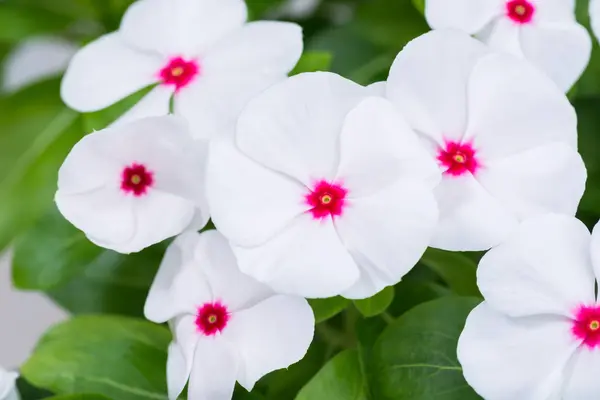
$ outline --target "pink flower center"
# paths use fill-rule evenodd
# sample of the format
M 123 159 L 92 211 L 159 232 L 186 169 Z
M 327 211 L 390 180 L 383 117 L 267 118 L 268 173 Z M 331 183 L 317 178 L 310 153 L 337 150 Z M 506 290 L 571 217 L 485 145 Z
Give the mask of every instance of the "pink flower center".
M 219 302 L 212 303 L 206 303 L 199 308 L 196 317 L 196 321 L 195 321 L 198 331 L 206 336 L 211 336 L 221 332 L 226 327 L 230 317 L 227 307 Z
M 154 184 L 154 174 L 148 170 L 143 164 L 132 163 L 131 166 L 125 167 L 122 173 L 121 188 L 126 194 L 133 193 L 134 196 L 138 197 L 146 194 L 148 190 Z
M 590 307 L 584 306 L 580 306 L 575 315 L 572 328 L 572 333 L 577 339 L 582 340 L 584 345 L 591 349 L 600 348 L 600 306 L 594 306 Z
M 453 176 L 460 176 L 466 173 L 475 174 L 480 165 L 476 155 L 476 151 L 471 143 L 463 143 L 448 141 L 447 140 L 445 148 L 439 148 L 437 158 L 440 165 L 446 169 L 444 173 L 445 174 Z
M 535 11 L 535 7 L 530 1 L 526 0 L 511 0 L 506 3 L 506 8 L 507 16 L 513 21 L 518 24 L 525 24 L 531 22 L 533 18 Z
M 163 85 L 174 85 L 176 92 L 185 87 L 193 81 L 200 72 L 200 66 L 196 60 L 187 60 L 181 57 L 176 57 L 171 59 L 168 63 L 158 74 Z
M 348 191 L 339 184 L 332 183 L 322 180 L 317 182 L 312 190 L 305 196 L 306 204 L 312 207 L 308 210 L 312 213 L 314 219 L 321 219 L 330 216 L 335 217 L 341 215 L 344 209 L 346 196 Z

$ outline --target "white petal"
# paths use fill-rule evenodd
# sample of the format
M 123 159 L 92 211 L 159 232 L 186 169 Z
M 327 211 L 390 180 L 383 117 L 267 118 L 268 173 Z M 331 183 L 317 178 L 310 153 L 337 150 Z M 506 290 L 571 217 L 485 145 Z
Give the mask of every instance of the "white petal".
M 198 265 L 194 261 L 194 254 L 200 241 L 200 235 L 195 232 L 186 232 L 175 239 L 167 250 L 152 284 L 145 304 L 144 313 L 145 317 L 153 322 L 162 323 L 184 313 L 195 313 L 198 307 L 205 303 L 212 300 L 213 296 L 205 277 Z
M 481 259 L 478 270 L 478 286 L 489 304 L 496 309 L 511 316 L 522 316 L 544 314 L 561 314 L 567 317 L 573 317 L 575 310 L 582 304 L 593 304 L 595 300 L 594 288 L 595 282 L 589 253 L 590 243 L 590 234 L 584 224 L 574 218 L 555 214 L 549 214 L 541 217 L 528 219 L 503 243 L 491 250 Z
M 453 251 L 477 251 L 486 250 L 500 243 L 517 225 L 518 221 L 515 215 L 501 202 L 489 194 L 475 179 L 472 175 L 468 174 L 460 177 L 446 176 L 435 190 L 435 195 L 438 202 L 440 215 L 438 227 L 431 244 L 432 247 Z
M 554 399 L 560 388 L 564 368 L 569 358 L 575 350 L 577 343 L 571 339 L 570 324 L 569 320 L 551 316 L 541 316 L 518 319 L 506 317 L 496 312 L 488 304 L 484 303 L 474 309 L 469 316 L 458 343 L 458 358 L 467 382 L 486 400 L 545 399 Z
M 223 337 L 231 341 L 237 349 L 241 357 L 241 363 L 238 373 L 237 381 L 250 392 L 257 381 L 266 374 L 279 369 L 286 368 L 302 359 L 305 355 L 313 339 L 315 322 L 312 310 L 304 298 L 278 295 L 269 298 L 249 309 L 236 313 L 232 316 L 230 324 L 223 333 Z
M 590 0 L 589 5 L 589 13 L 590 21 L 592 28 L 597 40 L 600 40 L 600 26 L 600 0 Z
M 592 46 L 590 35 L 583 26 L 573 22 L 572 24 L 561 26 L 545 25 L 533 26 L 524 28 L 521 34 L 521 41 L 523 53 L 526 58 L 549 76 L 563 91 L 567 92 L 579 78 L 586 68 L 590 59 Z
M 368 197 L 350 200 L 343 215 L 334 221 L 341 239 L 349 250 L 361 271 L 361 282 L 342 294 L 349 298 L 368 298 L 381 291 L 384 287 L 394 285 L 399 282 L 404 275 L 413 268 L 425 251 L 433 236 L 438 218 L 437 204 L 430 188 L 418 183 L 399 182 Z
M 155 116 L 161 116 L 169 114 L 169 105 L 173 92 L 172 88 L 163 85 L 159 85 L 154 88 L 137 103 L 114 122 L 110 127 L 113 127 L 135 121 L 143 118 Z
M 202 76 L 209 80 L 212 75 L 229 74 L 241 74 L 258 78 L 270 75 L 279 77 L 286 76 L 294 67 L 300 58 L 303 49 L 302 30 L 300 26 L 294 23 L 274 21 L 259 21 L 249 23 L 229 35 L 222 40 L 202 58 Z
M 574 215 L 584 192 L 587 173 L 581 156 L 572 148 L 564 143 L 559 142 L 541 146 L 500 160 L 492 161 L 478 172 L 477 179 L 486 190 L 493 196 L 498 199 L 515 213 L 520 220 L 534 215 L 552 212 Z
M 390 102 L 383 98 L 369 97 L 352 110 L 345 119 L 340 140 L 340 163 L 335 181 L 341 181 L 349 191 L 348 196 L 354 198 L 372 194 L 401 180 L 408 184 L 415 183 L 432 188 L 439 183 L 441 175 L 438 167 L 429 154 L 424 150 L 415 134 Z
M 3 89 L 7 91 L 16 91 L 21 88 L 35 82 L 51 77 L 60 75 L 66 69 L 71 58 L 77 51 L 77 46 L 71 42 L 58 37 L 46 36 L 41 36 L 21 41 L 6 57 L 4 62 L 3 79 Z
M 120 29 L 126 41 L 135 46 L 145 50 L 155 51 L 167 56 L 198 56 L 216 43 L 219 39 L 243 25 L 248 14 L 244 0 L 141 0 L 132 4 L 124 15 Z
M 575 0 L 544 0 L 542 1 L 538 0 L 535 5 L 536 7 L 536 12 L 534 15 L 535 21 L 541 24 L 546 24 L 550 23 L 554 24 L 563 23 L 567 23 L 575 21 Z
M 551 142 L 565 142 L 573 148 L 577 149 L 577 121 L 575 111 L 563 93 L 547 78 L 525 61 L 500 54 L 493 54 L 482 59 L 473 70 L 469 86 L 469 123 L 466 138 L 474 138 L 483 163 L 490 160 L 503 157 Z
M 329 219 L 321 221 L 313 219 L 312 215 L 304 214 L 295 219 L 288 227 L 263 245 L 250 248 L 234 247 L 234 252 L 237 257 L 241 270 L 256 279 L 269 285 L 277 292 L 302 296 L 309 298 L 321 298 L 334 296 L 339 294 L 355 283 L 359 276 L 358 268 L 339 238 L 333 224 Z
M 243 155 L 229 142 L 216 140 L 211 145 L 207 173 L 207 191 L 211 213 L 215 226 L 230 240 L 235 244 L 248 247 L 262 244 L 279 232 L 296 217 L 307 210 L 304 197 L 308 189 L 295 180 L 261 166 Z
M 522 56 L 520 36 L 521 29 L 509 18 L 500 18 L 490 24 L 475 36 L 476 37 L 485 43 L 492 49 L 496 51 L 505 52 L 517 56 Z
M 372 96 L 376 96 L 385 97 L 387 84 L 384 80 L 380 82 L 376 82 L 366 87 L 368 94 Z
M 497 0 L 457 0 L 450 2 L 446 0 L 429 0 L 425 2 L 425 15 L 428 23 L 433 29 L 448 28 L 456 28 L 471 34 L 473 34 L 482 29 L 485 25 L 504 11 L 501 2 Z
M 190 375 L 192 363 L 187 363 L 182 350 L 176 342 L 171 342 L 168 348 L 167 368 L 167 383 L 169 400 L 176 400 L 183 390 L 184 389 Z
M 254 306 L 257 302 L 262 301 L 273 293 L 269 288 L 241 272 L 230 246 L 226 239 L 217 230 L 209 230 L 200 235 L 200 240 L 195 250 L 195 262 L 200 265 L 203 273 L 207 279 L 213 294 L 213 301 L 220 301 L 227 306 L 229 312 L 234 312 Z
M 285 79 L 285 73 L 262 76 L 232 73 L 201 77 L 176 94 L 174 98 L 174 109 L 175 113 L 184 117 L 189 121 L 194 137 L 202 139 L 227 138 L 232 138 L 235 133 L 236 125 L 239 115 L 249 101 L 270 86 L 277 82 Z
M 18 373 L 10 371 L 5 371 L 0 366 L 0 399 L 13 400 L 17 400 L 19 399 L 18 395 L 16 391 L 16 381 L 20 375 Z
M 485 46 L 466 34 L 452 30 L 440 30 L 427 33 L 410 42 L 398 56 L 392 65 L 387 85 L 387 97 L 399 107 L 413 129 L 431 137 L 441 144 L 444 138 L 458 140 L 463 136 L 467 121 L 467 86 L 471 72 L 478 60 L 488 52 Z
M 329 179 L 333 178 L 338 163 L 339 153 L 339 137 L 345 116 L 366 94 L 365 88 L 335 74 L 324 72 L 298 74 L 283 82 L 273 86 L 251 101 L 242 113 L 239 119 L 236 140 L 241 151 L 251 158 L 270 168 L 297 178 L 309 187 L 314 180 Z
M 600 282 L 600 223 L 597 223 L 594 227 L 592 233 L 590 252 L 591 252 L 591 260 L 594 268 L 596 279 Z
M 236 358 L 233 348 L 226 342 L 218 337 L 203 337 L 198 343 L 195 354 L 193 367 L 188 388 L 188 398 L 191 400 L 231 400 L 232 398 L 239 367 L 239 362 Z
M 598 349 L 592 350 L 582 345 L 572 358 L 569 369 L 565 374 L 567 375 L 565 385 L 563 389 L 563 395 L 562 399 L 567 400 L 590 400 L 598 398 L 600 391 L 600 380 L 598 380 L 598 371 L 600 371 L 600 354 Z
M 128 47 L 123 41 L 120 33 L 113 33 L 102 36 L 81 49 L 73 58 L 62 81 L 61 96 L 64 102 L 70 107 L 78 111 L 85 112 L 100 110 L 157 81 L 157 74 L 161 68 L 162 58 L 152 56 Z

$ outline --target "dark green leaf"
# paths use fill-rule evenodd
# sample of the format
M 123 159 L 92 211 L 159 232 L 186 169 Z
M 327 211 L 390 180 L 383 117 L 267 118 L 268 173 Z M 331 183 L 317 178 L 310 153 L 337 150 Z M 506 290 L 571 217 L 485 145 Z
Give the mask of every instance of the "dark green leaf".
M 46 400 L 111 400 L 107 397 L 99 394 L 92 394 L 78 393 L 80 394 L 63 395 L 55 396 L 47 398 Z
M 407 312 L 386 329 L 377 341 L 373 350 L 372 364 L 375 371 L 371 385 L 377 400 L 474 400 L 480 398 L 465 382 L 456 354 L 457 341 L 462 330 L 467 316 L 480 300 L 471 298 L 448 297 L 422 304 Z
M 366 385 L 361 370 L 358 351 L 353 349 L 341 352 L 328 362 L 315 376 L 299 393 L 295 400 L 367 400 Z
M 452 252 L 429 248 L 423 256 L 420 262 L 430 268 L 444 280 L 455 294 L 465 296 L 481 296 L 477 286 L 476 277 L 477 264 L 468 257 L 458 252 Z
M 33 354 L 20 369 L 25 378 L 37 386 L 47 389 L 57 394 L 98 393 L 111 399 L 128 400 L 166 399 L 166 350 L 171 337 L 167 328 L 144 321 L 124 317 L 106 316 L 81 316 L 56 326 L 46 333 L 37 346 Z
M 19 5 L 2 4 L 0 7 L 0 41 L 9 42 L 18 42 L 27 37 L 50 33 L 55 33 L 65 30 L 70 22 L 70 19 L 64 17 L 42 9 L 26 7 Z
M 331 65 L 332 60 L 332 56 L 329 52 L 321 51 L 308 51 L 303 54 L 298 63 L 294 69 L 290 74 L 290 76 L 295 75 L 300 73 L 322 71 L 328 71 Z
M 355 307 L 360 311 L 363 316 L 367 317 L 371 317 L 383 313 L 389 307 L 392 302 L 394 298 L 394 287 L 390 286 L 383 289 L 383 290 L 371 297 L 366 299 L 354 301 Z
M 415 7 L 420 13 L 424 15 L 425 13 L 425 0 L 412 0 L 412 2 Z
M 310 299 L 309 302 L 312 308 L 315 315 L 316 324 L 317 323 L 321 322 L 333 317 L 338 314 L 342 311 L 350 304 L 349 300 L 339 296 L 330 298 L 322 299 Z

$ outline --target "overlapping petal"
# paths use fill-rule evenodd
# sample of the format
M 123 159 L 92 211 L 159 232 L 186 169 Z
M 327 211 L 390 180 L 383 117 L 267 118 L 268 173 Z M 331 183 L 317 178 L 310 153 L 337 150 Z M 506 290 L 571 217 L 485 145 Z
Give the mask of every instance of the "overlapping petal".
M 600 358 L 597 350 L 593 351 L 582 346 L 574 355 L 565 371 L 564 385 L 561 397 L 565 400 L 594 399 L 600 391 L 600 382 L 597 376 L 597 371 L 600 370 Z
M 472 34 L 476 33 L 496 17 L 500 16 L 504 10 L 502 1 L 496 0 L 457 0 L 450 3 L 444 0 L 427 0 L 425 4 L 425 14 L 428 23 L 433 29 L 456 28 Z
M 189 382 L 188 391 L 188 397 L 191 399 L 206 400 L 231 400 L 232 398 L 236 379 L 240 365 L 239 359 L 236 356 L 234 348 L 227 342 L 213 337 L 203 337 L 198 342 L 195 353 L 194 360 Z

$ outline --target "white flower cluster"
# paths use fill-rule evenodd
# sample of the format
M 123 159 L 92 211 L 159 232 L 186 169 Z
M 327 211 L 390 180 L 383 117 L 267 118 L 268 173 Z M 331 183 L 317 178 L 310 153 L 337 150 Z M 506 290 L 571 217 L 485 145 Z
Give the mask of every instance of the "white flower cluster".
M 145 303 L 145 317 L 158 323 L 168 322 L 174 333 L 167 364 L 169 399 L 176 399 L 189 381 L 188 396 L 191 400 L 230 400 L 236 380 L 249 391 L 264 374 L 299 361 L 306 353 L 314 333 L 314 316 L 305 298 L 344 297 L 362 300 L 401 280 L 429 246 L 456 251 L 492 249 L 481 263 L 479 282 L 487 301 L 471 314 L 458 352 L 469 383 L 488 399 L 543 399 L 560 392 L 570 399 L 593 399 L 599 387 L 589 370 L 598 371 L 600 343 L 600 310 L 595 301 L 593 266 L 600 249 L 589 254 L 589 234 L 572 218 L 585 189 L 586 169 L 577 150 L 577 117 L 564 92 L 575 82 L 589 60 L 590 39 L 574 19 L 573 0 L 427 0 L 426 13 L 432 27 L 463 29 L 437 29 L 410 42 L 396 58 L 387 81 L 366 88 L 331 72 L 306 73 L 287 78 L 303 52 L 301 27 L 288 22 L 246 22 L 247 12 L 244 0 L 139 0 L 127 10 L 119 30 L 91 42 L 73 57 L 62 83 L 62 98 L 79 112 L 100 110 L 151 84 L 150 92 L 110 128 L 87 135 L 75 146 L 60 169 L 56 202 L 62 214 L 96 244 L 123 253 L 135 252 L 174 236 Z M 198 234 L 211 218 L 217 229 Z M 490 47 L 468 36 L 476 32 Z

